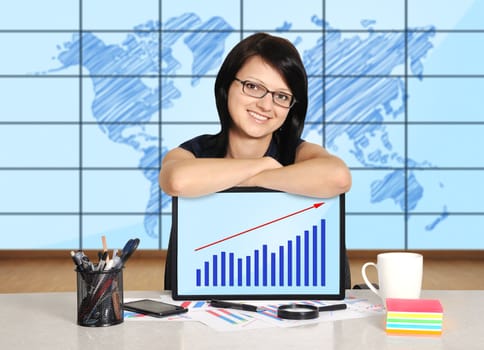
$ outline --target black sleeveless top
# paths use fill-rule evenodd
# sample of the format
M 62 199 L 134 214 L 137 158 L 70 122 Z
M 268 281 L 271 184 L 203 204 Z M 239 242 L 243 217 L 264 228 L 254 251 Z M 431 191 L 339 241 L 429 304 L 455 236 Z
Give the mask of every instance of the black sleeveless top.
M 198 136 L 183 143 L 178 147 L 180 147 L 194 154 L 195 158 L 222 158 L 225 156 L 226 150 L 220 143 L 216 135 L 210 135 L 207 134 Z M 175 282 L 174 269 L 174 262 L 173 260 L 175 257 L 172 251 L 173 243 L 172 241 L 174 236 L 172 226 L 167 253 L 165 268 L 165 290 L 171 290 Z M 281 155 L 279 155 L 278 149 L 275 140 L 273 138 L 264 156 L 269 156 L 281 162 Z M 304 140 L 300 138 L 296 145 L 299 146 Z
M 196 137 L 181 144 L 180 147 L 184 149 L 193 153 L 196 158 L 223 158 L 226 153 L 226 149 L 222 146 L 218 140 L 217 135 L 212 135 L 204 134 Z M 268 148 L 264 156 L 269 156 L 281 162 L 281 157 L 279 154 L 277 146 L 274 137 L 270 143 Z M 296 146 L 297 148 L 305 140 L 299 139 Z

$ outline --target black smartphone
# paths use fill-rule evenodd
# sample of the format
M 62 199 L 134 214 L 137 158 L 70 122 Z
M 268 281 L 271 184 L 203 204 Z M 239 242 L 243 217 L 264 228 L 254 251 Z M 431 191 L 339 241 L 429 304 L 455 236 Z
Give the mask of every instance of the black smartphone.
M 167 303 L 159 301 L 148 299 L 143 299 L 141 300 L 127 302 L 123 304 L 123 309 L 127 310 L 156 317 L 164 317 L 166 316 L 180 314 L 188 311 L 188 309 L 180 306 Z

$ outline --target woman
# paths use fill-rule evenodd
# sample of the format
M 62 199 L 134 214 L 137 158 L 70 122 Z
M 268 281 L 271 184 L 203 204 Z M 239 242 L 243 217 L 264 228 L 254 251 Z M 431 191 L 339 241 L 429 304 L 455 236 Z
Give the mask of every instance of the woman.
M 288 40 L 263 33 L 256 33 L 243 40 L 232 49 L 221 66 L 215 82 L 216 103 L 222 129 L 217 135 L 202 135 L 188 141 L 167 153 L 163 160 L 159 180 L 163 192 L 172 196 L 200 196 L 236 186 L 256 186 L 314 197 L 331 197 L 348 191 L 351 186 L 351 176 L 349 170 L 342 160 L 330 154 L 322 146 L 301 140 L 308 103 L 307 78 L 304 66 L 297 50 Z M 169 246 L 165 279 L 165 288 L 170 290 L 171 251 Z

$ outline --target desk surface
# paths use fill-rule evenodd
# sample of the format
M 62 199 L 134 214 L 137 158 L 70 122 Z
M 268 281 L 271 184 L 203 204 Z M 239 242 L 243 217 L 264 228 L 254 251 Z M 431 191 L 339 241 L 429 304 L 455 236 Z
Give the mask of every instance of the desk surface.
M 384 330 L 384 314 L 365 318 L 321 323 L 314 325 L 289 328 L 273 328 L 250 330 L 239 332 L 218 332 L 198 322 L 176 322 L 171 323 L 127 321 L 119 325 L 101 328 L 79 327 L 76 323 L 76 293 L 66 293 L 0 294 L 0 340 L 1 348 L 18 350 L 27 349 L 127 349 L 205 349 L 209 350 L 224 349 L 352 349 L 360 349 L 484 349 L 484 291 L 423 291 L 422 298 L 440 299 L 444 308 L 444 331 L 442 337 L 415 337 L 387 336 Z M 156 292 L 125 292 L 125 298 L 136 298 L 141 297 L 158 298 L 160 294 Z M 351 295 L 367 298 L 376 303 L 376 297 L 368 290 L 352 291 Z

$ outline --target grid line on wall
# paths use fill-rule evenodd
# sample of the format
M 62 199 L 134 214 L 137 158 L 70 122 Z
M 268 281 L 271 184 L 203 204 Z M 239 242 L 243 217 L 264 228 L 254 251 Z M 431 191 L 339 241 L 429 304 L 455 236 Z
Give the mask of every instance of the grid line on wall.
M 79 48 L 79 72 L 78 70 L 79 78 L 79 125 L 80 123 L 79 132 L 79 200 L 79 215 L 78 219 L 79 223 L 79 249 L 83 250 L 83 237 L 84 233 L 83 224 L 83 159 L 83 89 L 83 65 L 82 67 L 83 58 L 83 0 L 79 0 L 79 39 L 80 43 Z

